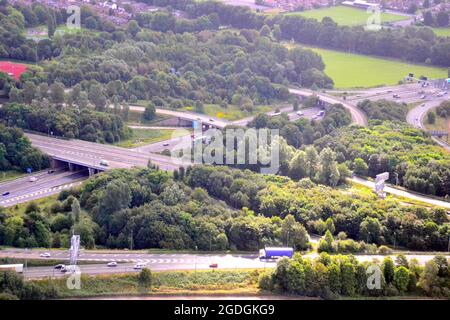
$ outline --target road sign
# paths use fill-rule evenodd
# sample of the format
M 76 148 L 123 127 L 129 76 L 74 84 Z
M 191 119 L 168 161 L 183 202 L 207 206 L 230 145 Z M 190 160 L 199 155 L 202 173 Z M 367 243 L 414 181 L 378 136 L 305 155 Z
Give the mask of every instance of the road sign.
M 380 181 L 384 181 L 389 179 L 389 172 L 385 172 L 377 175 L 375 180 L 376 182 Z
M 26 170 L 28 174 L 32 173 L 32 168 L 27 168 L 27 170 Z

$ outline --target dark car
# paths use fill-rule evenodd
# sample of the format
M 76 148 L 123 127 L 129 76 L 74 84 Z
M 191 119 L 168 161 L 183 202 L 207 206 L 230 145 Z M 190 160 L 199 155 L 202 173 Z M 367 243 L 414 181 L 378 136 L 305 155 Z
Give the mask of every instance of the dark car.
M 6 192 L 2 193 L 2 196 L 6 196 L 10 195 L 10 192 Z
M 48 170 L 48 174 L 51 174 L 55 172 L 55 170 Z

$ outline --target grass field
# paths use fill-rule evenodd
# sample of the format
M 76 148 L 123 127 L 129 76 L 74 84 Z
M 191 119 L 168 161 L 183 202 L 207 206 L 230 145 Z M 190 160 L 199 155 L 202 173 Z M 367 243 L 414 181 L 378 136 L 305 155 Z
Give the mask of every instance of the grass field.
M 7 171 L 0 171 L 0 182 L 4 182 L 18 178 L 26 174 L 24 173 L 13 170 L 9 170 Z
M 235 270 L 231 271 L 221 270 L 216 270 L 208 271 L 198 270 L 197 272 L 191 271 L 178 271 L 156 272 L 152 272 L 152 284 L 151 288 L 143 288 L 139 286 L 138 279 L 138 274 L 108 275 L 94 276 L 81 275 L 81 281 L 82 285 L 80 290 L 67 290 L 66 279 L 42 280 L 32 281 L 41 287 L 48 287 L 50 284 L 57 287 L 59 297 L 63 298 L 72 297 L 118 295 L 120 296 L 144 294 L 149 295 L 168 295 L 177 294 L 181 295 L 204 294 L 256 294 L 260 291 L 257 287 L 257 280 L 261 271 L 257 270 Z
M 179 136 L 176 132 L 176 130 L 166 129 L 162 130 L 158 129 L 157 130 L 149 129 L 132 129 L 133 134 L 130 138 L 121 141 L 115 144 L 120 147 L 128 148 L 132 148 L 154 143 L 172 138 L 172 133 L 173 135 L 175 132 L 175 136 Z
M 301 12 L 297 12 L 287 13 L 287 15 L 299 15 L 308 18 L 312 18 L 321 21 L 325 17 L 329 17 L 333 19 L 338 25 L 345 25 L 349 26 L 358 25 L 365 25 L 368 19 L 371 15 L 371 13 L 367 13 L 365 10 L 347 7 L 345 6 L 338 6 L 334 7 L 319 9 L 309 10 Z M 385 23 L 390 22 L 399 21 L 407 19 L 407 17 L 403 16 L 385 13 L 381 13 L 381 23 Z
M 450 37 L 450 27 L 448 28 L 432 28 L 433 32 L 438 36 L 443 37 Z
M 441 68 L 411 64 L 398 61 L 362 55 L 352 54 L 338 51 L 315 48 L 309 48 L 321 55 L 326 66 L 325 73 L 333 79 L 335 88 L 354 88 L 373 87 L 385 85 L 395 85 L 401 80 L 410 72 L 418 76 L 425 75 L 431 78 L 442 78 L 447 77 L 447 69 Z
M 230 105 L 226 108 L 221 108 L 220 105 L 214 104 L 204 104 L 204 113 L 209 116 L 215 117 L 232 121 L 237 120 L 254 115 L 260 113 L 267 112 L 271 111 L 274 107 L 265 105 L 255 106 L 252 111 L 253 112 L 248 112 L 240 109 L 237 105 Z M 194 111 L 192 107 L 185 107 L 184 110 L 187 111 Z
M 25 35 L 28 39 L 32 39 L 38 41 L 45 39 L 48 39 L 48 30 L 47 26 L 44 25 L 36 27 L 27 29 L 27 34 Z M 55 35 L 61 34 L 72 33 L 76 33 L 85 30 L 84 28 L 76 29 L 67 27 L 67 25 L 58 25 L 55 31 Z

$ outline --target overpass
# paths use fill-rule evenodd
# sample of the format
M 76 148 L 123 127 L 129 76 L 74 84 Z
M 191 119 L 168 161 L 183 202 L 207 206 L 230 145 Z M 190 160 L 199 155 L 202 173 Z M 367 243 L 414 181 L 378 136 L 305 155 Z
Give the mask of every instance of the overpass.
M 155 154 L 144 154 L 136 150 L 132 150 L 118 147 L 79 140 L 69 140 L 45 136 L 35 134 L 25 133 L 32 143 L 32 145 L 46 154 L 52 159 L 52 167 L 66 166 L 72 171 L 85 168 L 89 169 L 89 175 L 110 169 L 140 167 L 146 167 L 149 160 L 162 169 L 171 171 L 181 166 L 175 162 L 169 157 Z M 101 164 L 102 160 L 106 160 L 109 164 L 106 166 Z
M 341 104 L 345 108 L 349 110 L 351 114 L 353 122 L 357 123 L 359 125 L 363 126 L 367 126 L 368 123 L 367 118 L 363 111 L 360 110 L 357 106 L 337 98 L 320 92 L 316 92 L 311 90 L 305 89 L 299 89 L 289 88 L 289 92 L 296 95 L 305 97 L 309 97 L 315 95 L 322 101 L 328 104 Z
M 201 122 L 204 129 L 215 128 L 222 129 L 231 124 L 229 121 L 215 117 L 212 117 L 207 115 L 196 113 L 182 111 L 170 110 L 166 109 L 156 108 L 156 114 L 161 115 L 168 116 L 173 118 L 177 118 L 181 121 L 186 121 L 191 124 L 194 122 Z M 145 111 L 145 107 L 139 106 L 130 106 L 129 110 L 143 113 Z

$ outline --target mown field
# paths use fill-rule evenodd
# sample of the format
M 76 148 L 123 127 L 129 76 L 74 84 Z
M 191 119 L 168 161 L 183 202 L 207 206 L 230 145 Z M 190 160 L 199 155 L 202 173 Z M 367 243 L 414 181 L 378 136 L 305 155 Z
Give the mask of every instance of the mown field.
M 320 9 L 309 10 L 301 12 L 297 12 L 287 13 L 287 15 L 298 15 L 303 16 L 307 18 L 312 18 L 321 21 L 325 17 L 329 17 L 333 19 L 338 25 L 345 25 L 349 26 L 358 25 L 365 25 L 368 19 L 371 15 L 371 13 L 367 13 L 365 10 L 352 8 L 343 6 L 337 6 L 333 7 Z M 381 13 L 381 22 L 384 23 L 404 20 L 408 17 L 386 13 Z
M 443 37 L 450 37 L 450 27 L 448 28 L 432 28 L 433 32 L 438 36 Z
M 416 76 L 425 75 L 431 78 L 442 78 L 447 77 L 447 69 L 421 65 L 417 65 L 398 61 L 374 57 L 318 48 L 309 48 L 321 55 L 326 66 L 325 73 L 333 79 L 335 88 L 356 88 L 373 87 L 385 85 L 395 85 L 401 80 L 410 72 L 414 73 Z
M 235 270 L 231 271 L 217 270 L 211 271 L 183 271 L 155 272 L 152 276 L 152 284 L 150 288 L 146 288 L 140 287 L 138 280 L 138 274 L 92 276 L 82 275 L 80 290 L 68 290 L 66 284 L 66 279 L 47 280 L 35 280 L 34 283 L 43 287 L 54 286 L 58 292 L 58 296 L 62 298 L 73 297 L 120 295 L 153 294 L 161 294 L 165 295 L 178 294 L 254 294 L 258 293 L 257 282 L 259 274 L 259 270 Z
M 216 104 L 204 104 L 204 113 L 209 116 L 215 117 L 232 121 L 237 120 L 254 115 L 271 111 L 275 106 L 269 106 L 265 105 L 255 106 L 251 112 L 246 111 L 241 109 L 235 105 L 228 105 L 227 108 L 223 108 Z M 194 112 L 194 107 L 185 107 L 184 110 L 187 111 Z
M 177 132 L 177 130 L 167 129 L 132 129 L 133 134 L 130 138 L 121 141 L 115 144 L 120 147 L 128 148 L 132 148 L 154 143 L 172 138 L 172 133 L 176 137 L 181 136 Z

